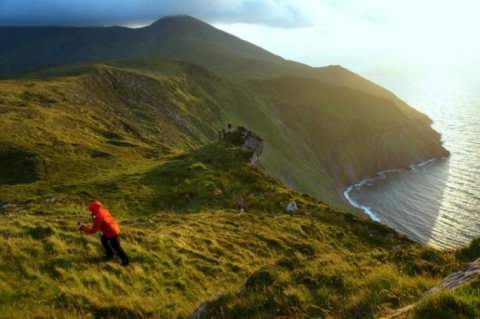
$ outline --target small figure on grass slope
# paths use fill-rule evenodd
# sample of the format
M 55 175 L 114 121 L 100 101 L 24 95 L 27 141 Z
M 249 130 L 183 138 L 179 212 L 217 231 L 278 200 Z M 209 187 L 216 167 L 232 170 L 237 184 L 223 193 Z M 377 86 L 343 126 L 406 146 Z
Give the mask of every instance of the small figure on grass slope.
M 244 204 L 243 199 L 240 199 L 237 203 L 237 209 L 239 213 L 243 213 L 244 211 Z
M 295 201 L 291 201 L 288 205 L 287 208 L 287 212 L 291 215 L 289 216 L 293 216 L 295 211 L 298 209 Z
M 127 266 L 129 263 L 129 259 L 120 244 L 120 237 L 119 239 L 120 230 L 119 226 L 107 209 L 103 208 L 101 203 L 96 200 L 91 202 L 88 205 L 93 220 L 93 224 L 91 228 L 85 226 L 80 224 L 78 225 L 79 230 L 88 233 L 96 233 L 99 229 L 102 233 L 101 242 L 106 252 L 104 259 L 109 260 L 114 259 L 114 252 L 116 252 L 122 261 L 122 266 Z

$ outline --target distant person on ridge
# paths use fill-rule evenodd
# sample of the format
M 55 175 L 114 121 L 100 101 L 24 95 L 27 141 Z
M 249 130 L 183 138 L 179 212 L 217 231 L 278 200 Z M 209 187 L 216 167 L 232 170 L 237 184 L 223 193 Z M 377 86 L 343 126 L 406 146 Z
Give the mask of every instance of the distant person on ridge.
M 121 247 L 119 238 L 120 228 L 107 209 L 103 208 L 101 203 L 96 200 L 89 203 L 88 205 L 93 220 L 93 224 L 91 228 L 84 226 L 79 223 L 78 228 L 82 231 L 88 233 L 96 233 L 99 229 L 102 233 L 101 242 L 106 252 L 104 259 L 109 260 L 114 260 L 114 250 L 122 260 L 122 265 L 126 267 L 129 263 L 129 260 L 125 252 Z
M 293 217 L 294 212 L 298 209 L 296 204 L 295 201 L 292 201 L 288 204 L 287 209 L 287 210 L 291 217 L 292 215 Z
M 227 125 L 229 131 L 230 133 L 232 126 L 232 125 L 229 121 Z
M 237 204 L 237 209 L 239 213 L 245 212 L 244 211 L 244 204 L 243 199 L 240 199 Z

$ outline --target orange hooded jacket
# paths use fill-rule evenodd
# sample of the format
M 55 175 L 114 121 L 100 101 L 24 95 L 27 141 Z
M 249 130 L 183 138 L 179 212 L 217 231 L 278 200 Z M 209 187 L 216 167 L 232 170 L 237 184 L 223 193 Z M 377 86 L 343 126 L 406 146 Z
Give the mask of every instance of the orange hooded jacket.
M 117 236 L 120 232 L 120 228 L 111 215 L 107 209 L 104 209 L 99 201 L 96 200 L 89 203 L 89 208 L 92 214 L 93 222 L 92 228 L 87 227 L 82 225 L 80 229 L 85 232 L 90 233 L 95 233 L 99 230 L 106 236 L 104 237 L 111 238 Z

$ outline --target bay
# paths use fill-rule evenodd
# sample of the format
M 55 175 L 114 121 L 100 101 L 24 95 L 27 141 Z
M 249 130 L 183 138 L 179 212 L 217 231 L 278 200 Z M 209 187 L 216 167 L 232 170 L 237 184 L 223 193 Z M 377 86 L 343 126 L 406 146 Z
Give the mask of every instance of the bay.
M 345 191 L 345 195 L 351 205 L 360 209 L 372 218 L 393 228 L 420 243 L 442 249 L 454 248 L 467 244 L 470 240 L 479 236 L 480 226 L 479 208 L 480 204 L 480 122 L 480 72 L 473 70 L 451 70 L 445 68 L 420 72 L 374 73 L 363 76 L 391 91 L 414 108 L 428 115 L 434 122 L 432 127 L 441 134 L 444 145 L 452 154 L 447 158 L 420 163 L 408 170 L 404 169 L 381 173 L 373 178 L 352 186 Z

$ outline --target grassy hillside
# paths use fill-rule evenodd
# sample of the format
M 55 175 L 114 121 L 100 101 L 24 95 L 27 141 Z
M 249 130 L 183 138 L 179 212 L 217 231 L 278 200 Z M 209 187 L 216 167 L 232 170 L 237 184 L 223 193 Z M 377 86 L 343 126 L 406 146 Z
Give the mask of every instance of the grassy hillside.
M 230 80 L 242 80 L 254 78 L 270 78 L 290 76 L 312 79 L 353 89 L 390 99 L 414 117 L 428 118 L 411 108 L 389 91 L 340 66 L 313 67 L 293 61 L 286 60 L 274 54 L 192 17 L 188 16 L 173 16 L 163 18 L 146 27 L 134 29 L 119 27 L 82 28 L 68 27 L 0 27 L 0 41 L 8 50 L 0 50 L 0 78 L 8 78 L 55 66 L 79 63 L 103 63 L 121 59 L 143 57 L 169 57 L 199 64 Z
M 103 170 L 107 175 L 75 187 L 84 189 L 84 193 L 69 192 L 48 194 L 28 194 L 29 185 L 12 186 L 25 197 L 1 208 L 0 242 L 2 261 L 0 269 L 1 284 L 0 291 L 1 318 L 188 318 L 195 310 L 205 318 L 374 318 L 400 306 L 414 302 L 424 292 L 471 257 L 466 249 L 462 255 L 420 247 L 383 225 L 339 211 L 306 195 L 292 191 L 259 167 L 248 163 L 250 153 L 231 146 L 228 139 L 209 144 L 190 153 L 171 155 L 155 163 L 138 161 Z M 102 250 L 97 235 L 85 235 L 86 249 L 76 226 L 77 221 L 90 223 L 85 203 L 95 195 L 110 209 L 121 225 L 123 245 L 132 262 L 128 268 L 122 268 L 118 261 L 107 262 L 101 261 Z M 297 201 L 300 210 L 292 217 L 285 213 L 285 205 L 292 199 Z M 245 198 L 246 213 L 236 213 L 235 204 L 239 197 Z
M 283 133 L 286 143 L 276 144 L 272 147 L 276 153 L 272 156 L 266 155 L 267 159 L 266 168 L 278 176 L 282 176 L 284 181 L 294 188 L 319 196 L 328 200 L 341 192 L 345 185 L 350 185 L 387 168 L 398 168 L 421 162 L 429 158 L 446 156 L 448 153 L 441 145 L 438 134 L 429 126 L 428 121 L 421 120 L 389 100 L 354 90 L 309 79 L 290 77 L 268 80 L 250 80 L 243 83 L 267 99 L 268 113 L 279 121 L 283 127 Z M 317 185 L 330 185 L 331 196 L 327 198 L 323 187 Z M 267 142 L 271 136 L 266 132 Z
M 233 83 L 198 65 L 159 58 L 146 58 L 117 61 L 104 65 L 82 65 L 48 69 L 15 80 L 1 81 L 0 103 L 4 131 L 0 133 L 1 141 L 7 141 L 0 152 L 5 169 L 2 178 L 58 185 L 68 176 L 70 185 L 81 179 L 96 178 L 98 172 L 111 165 L 121 168 L 133 162 L 139 162 L 138 166 L 152 158 L 161 158 L 165 155 L 196 148 L 218 138 L 218 132 L 228 121 L 253 130 L 265 140 L 265 150 L 260 160 L 268 171 L 292 188 L 341 207 L 347 207 L 341 193 L 343 188 L 384 169 L 402 167 L 434 157 L 446 156 L 447 152 L 440 144 L 438 134 L 430 128 L 428 121 L 421 121 L 389 100 L 343 87 L 328 84 L 314 80 L 292 77 L 264 80 L 260 79 Z M 76 163 L 72 171 L 68 163 Z M 22 173 L 25 165 L 30 168 Z M 24 127 L 20 131 L 18 123 Z
M 99 99 L 107 108 L 116 107 L 111 101 L 131 108 L 140 93 L 149 96 L 148 109 L 140 111 L 148 118 L 151 112 L 158 113 L 157 102 L 176 104 L 177 94 L 170 95 L 169 101 L 164 101 L 164 95 L 151 95 L 159 80 L 164 83 L 171 73 L 177 78 L 174 88 L 182 99 L 182 110 L 192 105 L 213 109 L 208 118 L 199 113 L 185 119 L 183 123 L 196 121 L 196 129 L 187 132 L 192 136 L 207 135 L 197 146 L 212 138 L 215 132 L 228 120 L 249 127 L 265 138 L 267 147 L 263 159 L 265 167 L 289 186 L 344 208 L 348 207 L 342 197 L 344 187 L 385 169 L 402 167 L 431 158 L 449 155 L 440 142 L 440 136 L 430 128 L 431 120 L 425 115 L 413 109 L 390 92 L 371 82 L 339 66 L 316 68 L 292 61 L 285 60 L 265 50 L 189 16 L 177 16 L 164 18 L 142 29 L 114 28 L 8 27 L 0 28 L 0 41 L 11 49 L 0 53 L 0 77 L 8 77 L 26 72 L 30 78 L 32 70 L 40 69 L 33 76 L 78 75 L 95 71 L 88 66 L 72 68 L 71 63 L 86 62 L 115 66 L 123 71 L 108 71 L 114 78 L 116 87 L 106 85 Z M 169 66 L 161 56 L 193 62 L 196 66 L 184 62 L 182 67 Z M 137 79 L 148 78 L 134 83 L 130 75 L 122 80 L 124 68 Z M 117 95 L 124 95 L 123 87 L 128 86 L 128 98 L 117 101 Z M 186 97 L 181 95 L 185 83 L 191 90 Z M 95 96 L 99 93 L 93 85 L 87 88 Z M 162 84 L 161 90 L 169 93 L 172 87 Z M 377 118 L 376 126 L 368 123 L 370 116 Z M 384 130 L 394 121 L 394 129 Z M 64 65 L 52 71 L 51 65 Z M 189 141 L 189 147 L 195 147 L 195 141 Z M 131 111 L 118 114 L 128 117 Z M 151 134 L 167 132 L 158 129 Z M 85 83 L 98 80 L 91 77 Z M 182 149 L 184 143 L 173 147 Z M 173 110 L 167 116 L 174 117 Z M 133 57 L 137 59 L 118 60 Z

